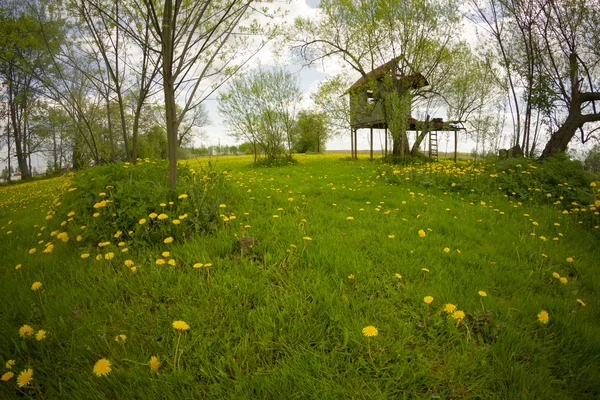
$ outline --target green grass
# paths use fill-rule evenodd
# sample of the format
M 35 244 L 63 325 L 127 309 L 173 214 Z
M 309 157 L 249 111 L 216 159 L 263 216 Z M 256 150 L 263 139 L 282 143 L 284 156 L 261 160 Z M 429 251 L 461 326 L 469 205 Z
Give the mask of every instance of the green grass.
M 221 158 L 216 163 L 217 172 L 225 171 L 229 189 L 221 213 L 229 219 L 214 232 L 151 247 L 130 245 L 127 253 L 118 252 L 113 260 L 80 259 L 90 245 L 57 241 L 43 226 L 54 197 L 69 184 L 68 177 L 0 188 L 0 336 L 0 372 L 8 359 L 16 360 L 13 379 L 0 383 L 0 399 L 28 395 L 43 398 L 282 398 L 369 398 L 594 399 L 600 397 L 600 278 L 597 270 L 600 257 L 598 219 L 588 206 L 585 213 L 562 214 L 563 205 L 517 200 L 475 174 L 433 173 L 425 167 L 411 166 L 400 170 L 367 161 L 341 161 L 339 156 L 301 156 L 299 164 L 273 168 L 252 168 L 248 157 Z M 18 337 L 23 324 L 49 332 L 45 340 Z M 94 375 L 91 369 L 101 357 L 110 360 L 113 372 L 101 378 Z M 18 389 L 16 380 L 19 371 L 33 369 L 32 384 Z M 179 335 L 171 323 L 183 319 L 192 327 L 181 335 L 179 353 L 175 355 Z M 450 302 L 467 315 L 460 325 L 443 307 Z M 169 251 L 177 265 L 156 265 L 163 251 Z M 162 362 L 157 374 L 151 373 L 148 363 L 152 355 Z M 365 326 L 375 326 L 380 334 L 367 339 L 361 332 Z M 55 242 L 54 251 L 45 255 L 40 240 Z M 542 310 L 548 311 L 550 322 L 542 325 L 536 316 Z M 134 273 L 122 263 L 130 258 L 138 269 Z M 565 285 L 551 276 L 555 271 L 569 280 Z M 114 341 L 119 333 L 127 336 L 125 344 Z M 44 285 L 36 292 L 30 288 L 37 280 Z M 211 263 L 211 267 L 193 268 L 194 263 Z M 435 298 L 431 304 L 424 303 L 425 295 Z

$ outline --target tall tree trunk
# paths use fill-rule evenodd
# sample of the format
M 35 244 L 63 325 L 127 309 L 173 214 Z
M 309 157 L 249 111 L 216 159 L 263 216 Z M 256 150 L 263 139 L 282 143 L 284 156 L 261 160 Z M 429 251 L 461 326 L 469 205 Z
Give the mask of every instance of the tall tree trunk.
M 8 168 L 7 182 L 10 183 L 11 181 L 11 141 L 10 143 L 11 135 L 10 128 L 11 122 L 9 109 L 13 106 L 9 103 L 7 106 L 7 121 L 6 125 L 7 145 L 7 170 Z
M 172 68 L 174 48 L 173 50 L 172 36 L 174 32 L 173 4 L 171 0 L 166 0 L 164 4 L 163 17 L 163 22 L 162 52 L 164 57 L 163 64 L 163 80 L 165 104 L 165 113 L 167 133 L 169 168 L 169 187 L 174 190 L 177 180 L 177 122 L 176 105 L 174 93 L 174 80 Z
M 17 114 L 17 108 L 14 104 L 11 108 L 11 116 L 12 122 L 16 156 L 17 160 L 17 164 L 22 178 L 23 179 L 27 178 L 27 162 L 25 153 L 23 136 L 21 123 L 19 122 L 19 118 Z
M 423 141 L 427 135 L 431 130 L 430 121 L 430 117 L 431 116 L 427 115 L 421 133 L 417 135 L 415 142 L 410 152 L 411 156 L 416 156 L 420 146 Z
M 575 112 L 570 112 L 566 120 L 560 128 L 555 132 L 552 135 L 545 147 L 540 158 L 544 159 L 555 155 L 566 150 L 569 143 L 575 134 L 577 129 L 581 126 L 581 121 L 580 115 L 575 115 Z
M 132 135 L 132 148 L 131 152 L 132 162 L 135 163 L 137 162 L 137 138 L 139 130 L 139 123 L 141 115 L 141 107 L 142 103 L 139 99 L 140 103 L 136 109 L 134 117 L 133 125 L 132 130 L 133 128 Z
M 569 112 L 567 118 L 563 124 L 556 132 L 554 132 L 545 147 L 540 158 L 543 159 L 553 156 L 560 152 L 564 152 L 578 129 L 582 128 L 585 123 L 600 121 L 600 113 L 582 114 L 582 106 L 590 102 L 600 101 L 600 92 L 580 92 L 580 82 L 578 76 L 578 62 L 576 53 L 571 53 L 569 58 L 571 78 L 570 76 L 571 90 L 570 103 L 568 104 Z
M 53 144 L 53 168 L 54 172 L 58 171 L 58 153 L 56 135 L 56 131 L 54 128 L 53 130 L 52 140 Z
M 107 113 L 108 132 L 110 149 L 111 150 L 110 157 L 110 161 L 113 162 L 116 160 L 116 155 L 113 134 L 113 127 L 110 106 L 110 101 L 108 91 L 108 87 L 105 96 L 105 98 Z
M 406 132 L 401 133 L 403 134 L 398 135 L 394 135 L 393 140 L 392 150 L 392 154 L 398 156 L 403 156 L 410 153 L 409 152 L 408 140 L 407 137 Z

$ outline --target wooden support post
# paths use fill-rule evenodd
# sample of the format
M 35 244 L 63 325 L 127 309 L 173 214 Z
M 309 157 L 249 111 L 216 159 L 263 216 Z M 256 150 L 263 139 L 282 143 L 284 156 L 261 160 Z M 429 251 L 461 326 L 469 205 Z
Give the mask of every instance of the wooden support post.
M 388 130 L 386 125 L 385 130 L 385 155 L 387 155 L 388 149 Z
M 454 144 L 454 163 L 458 162 L 457 161 L 457 132 L 455 129 L 454 134 L 455 138 L 454 136 L 455 141 Z
M 359 129 L 355 129 L 354 132 L 354 139 L 355 145 L 354 152 L 355 150 L 354 157 L 354 158 L 358 159 L 357 140 L 357 130 Z
M 406 130 L 405 132 L 401 132 L 400 149 L 400 156 L 403 157 L 404 155 L 404 143 L 406 135 Z
M 354 156 L 354 136 L 353 134 L 354 130 L 355 129 L 351 128 L 351 146 L 351 158 L 355 157 Z
M 431 129 L 428 134 L 429 142 L 428 141 L 429 146 L 428 153 L 428 157 L 431 161 L 432 152 L 431 151 Z
M 370 159 L 372 162 L 373 158 L 373 127 L 371 127 L 370 130 Z

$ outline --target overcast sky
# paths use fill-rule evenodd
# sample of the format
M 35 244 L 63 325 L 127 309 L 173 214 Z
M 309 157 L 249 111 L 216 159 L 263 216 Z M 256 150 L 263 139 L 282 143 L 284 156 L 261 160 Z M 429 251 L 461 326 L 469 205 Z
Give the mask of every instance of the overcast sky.
M 269 49 L 264 49 L 249 64 L 249 69 L 256 68 L 270 69 L 276 66 L 280 66 L 297 75 L 300 83 L 300 88 L 303 94 L 303 107 L 309 107 L 312 103 L 309 96 L 316 91 L 319 83 L 336 74 L 342 72 L 341 65 L 335 60 L 329 60 L 323 65 L 319 63 L 311 68 L 302 67 L 299 63 L 295 63 L 289 59 L 285 61 L 276 60 Z M 228 133 L 217 110 L 216 94 L 205 103 L 212 123 L 204 129 L 208 137 L 204 141 L 197 140 L 195 145 L 238 144 Z M 319 0 L 294 0 L 288 4 L 277 4 L 283 9 L 288 11 L 287 20 L 290 25 L 297 16 L 317 18 Z M 327 143 L 326 148 L 330 150 L 350 150 L 350 132 L 331 139 Z M 440 134 L 439 141 L 439 151 L 453 150 L 454 142 L 453 135 Z M 369 129 L 358 130 L 358 150 L 369 150 Z M 474 142 L 459 134 L 459 151 L 470 152 L 475 146 Z M 374 149 L 384 149 L 383 139 L 384 131 L 374 130 Z M 474 28 L 462 30 L 469 42 L 474 42 Z M 446 117 L 445 109 L 439 109 L 432 117 Z
M 276 66 L 280 66 L 298 76 L 303 98 L 302 107 L 309 107 L 311 103 L 310 96 L 317 88 L 319 83 L 342 71 L 341 65 L 335 60 L 329 60 L 324 64 L 319 64 L 312 68 L 303 68 L 299 63 L 295 63 L 288 57 L 283 61 L 276 59 L 268 46 L 248 63 L 248 69 L 259 68 L 272 68 Z M 217 110 L 217 92 L 207 99 L 205 103 L 212 123 L 203 129 L 207 135 L 205 140 L 196 140 L 195 146 L 220 144 L 227 145 L 237 144 L 235 140 L 227 133 L 227 127 L 223 125 L 222 119 Z M 286 17 L 287 23 L 292 24 L 294 19 L 298 16 L 316 18 L 319 12 L 318 7 L 319 0 L 293 0 L 289 3 L 281 1 L 274 4 L 288 12 Z M 326 148 L 332 150 L 350 150 L 350 137 L 349 132 L 328 140 Z M 439 137 L 439 151 L 453 150 L 454 143 L 453 135 L 444 134 Z M 363 150 L 369 149 L 369 129 L 361 129 L 358 134 L 358 149 Z M 474 142 L 467 140 L 459 132 L 459 151 L 470 152 L 474 147 Z M 375 130 L 374 149 L 383 149 L 383 131 Z M 38 169 L 45 169 L 46 162 L 42 156 L 33 156 L 32 165 Z M 431 117 L 445 117 L 445 110 L 437 110 Z M 0 168 L 4 168 L 5 164 L 0 164 Z

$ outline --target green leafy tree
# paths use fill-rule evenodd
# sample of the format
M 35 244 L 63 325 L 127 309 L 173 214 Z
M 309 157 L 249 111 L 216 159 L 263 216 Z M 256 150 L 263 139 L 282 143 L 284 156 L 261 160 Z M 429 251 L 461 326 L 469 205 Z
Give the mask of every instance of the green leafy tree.
M 219 103 L 218 108 L 232 136 L 238 140 L 252 143 L 256 162 L 259 148 L 269 160 L 279 159 L 285 151 L 291 152 L 293 145 L 294 128 L 296 113 L 301 97 L 296 76 L 282 69 L 272 70 L 255 70 L 245 75 L 233 79 L 223 92 L 219 93 Z
M 407 91 L 401 93 L 388 90 L 387 86 L 377 94 L 377 88 L 372 88 L 373 98 L 384 103 L 382 108 L 394 139 L 394 154 L 403 154 L 408 151 L 408 142 L 405 129 L 410 108 L 422 99 L 435 94 L 439 82 L 443 77 L 439 67 L 448 56 L 448 47 L 457 36 L 459 21 L 457 3 L 453 1 L 440 2 L 431 0 L 384 0 L 366 1 L 322 0 L 320 4 L 322 18 L 315 20 L 304 18 L 298 18 L 295 23 L 295 29 L 288 39 L 294 44 L 293 48 L 307 64 L 313 64 L 335 56 L 352 71 L 367 79 L 367 73 L 391 60 L 400 58 L 405 61 L 400 65 L 399 74 L 410 75 L 418 71 L 427 79 L 430 85 L 427 90 L 420 90 L 414 93 Z
M 52 49 L 57 47 L 62 39 L 61 25 L 56 24 L 49 24 L 43 27 L 27 6 L 17 2 L 11 1 L 4 4 L 5 8 L 0 8 L 0 80 L 5 84 L 5 88 L 0 95 L 6 99 L 10 121 L 10 129 L 11 141 L 14 145 L 17 162 L 22 174 L 23 179 L 29 178 L 31 173 L 28 163 L 29 158 L 33 151 L 32 144 L 36 141 L 30 128 L 32 112 L 43 92 L 42 83 L 39 78 L 42 71 L 48 68 L 50 61 L 48 54 L 48 43 Z M 47 35 L 47 42 L 41 39 L 44 31 Z
M 169 186 L 174 189 L 177 181 L 177 162 L 178 132 L 185 115 L 200 104 L 238 71 L 247 60 L 263 48 L 275 32 L 274 19 L 267 8 L 257 9 L 255 0 L 206 0 L 194 1 L 168 0 L 131 0 L 122 12 L 131 17 L 112 16 L 104 7 L 101 0 L 89 0 L 97 11 L 120 26 L 130 39 L 138 45 L 149 56 L 160 57 L 159 71 L 165 108 L 166 130 L 168 143 L 169 173 Z M 144 29 L 135 29 L 139 23 L 148 25 L 149 35 L 143 35 Z M 258 13 L 267 20 L 261 24 L 252 19 Z M 181 111 L 176 111 L 179 99 Z M 134 18 L 133 13 L 145 18 Z
M 299 153 L 314 152 L 320 153 L 325 150 L 325 144 L 329 136 L 328 131 L 328 120 L 325 113 L 312 110 L 303 110 L 298 115 L 298 119 L 296 123 L 296 134 L 295 151 Z

